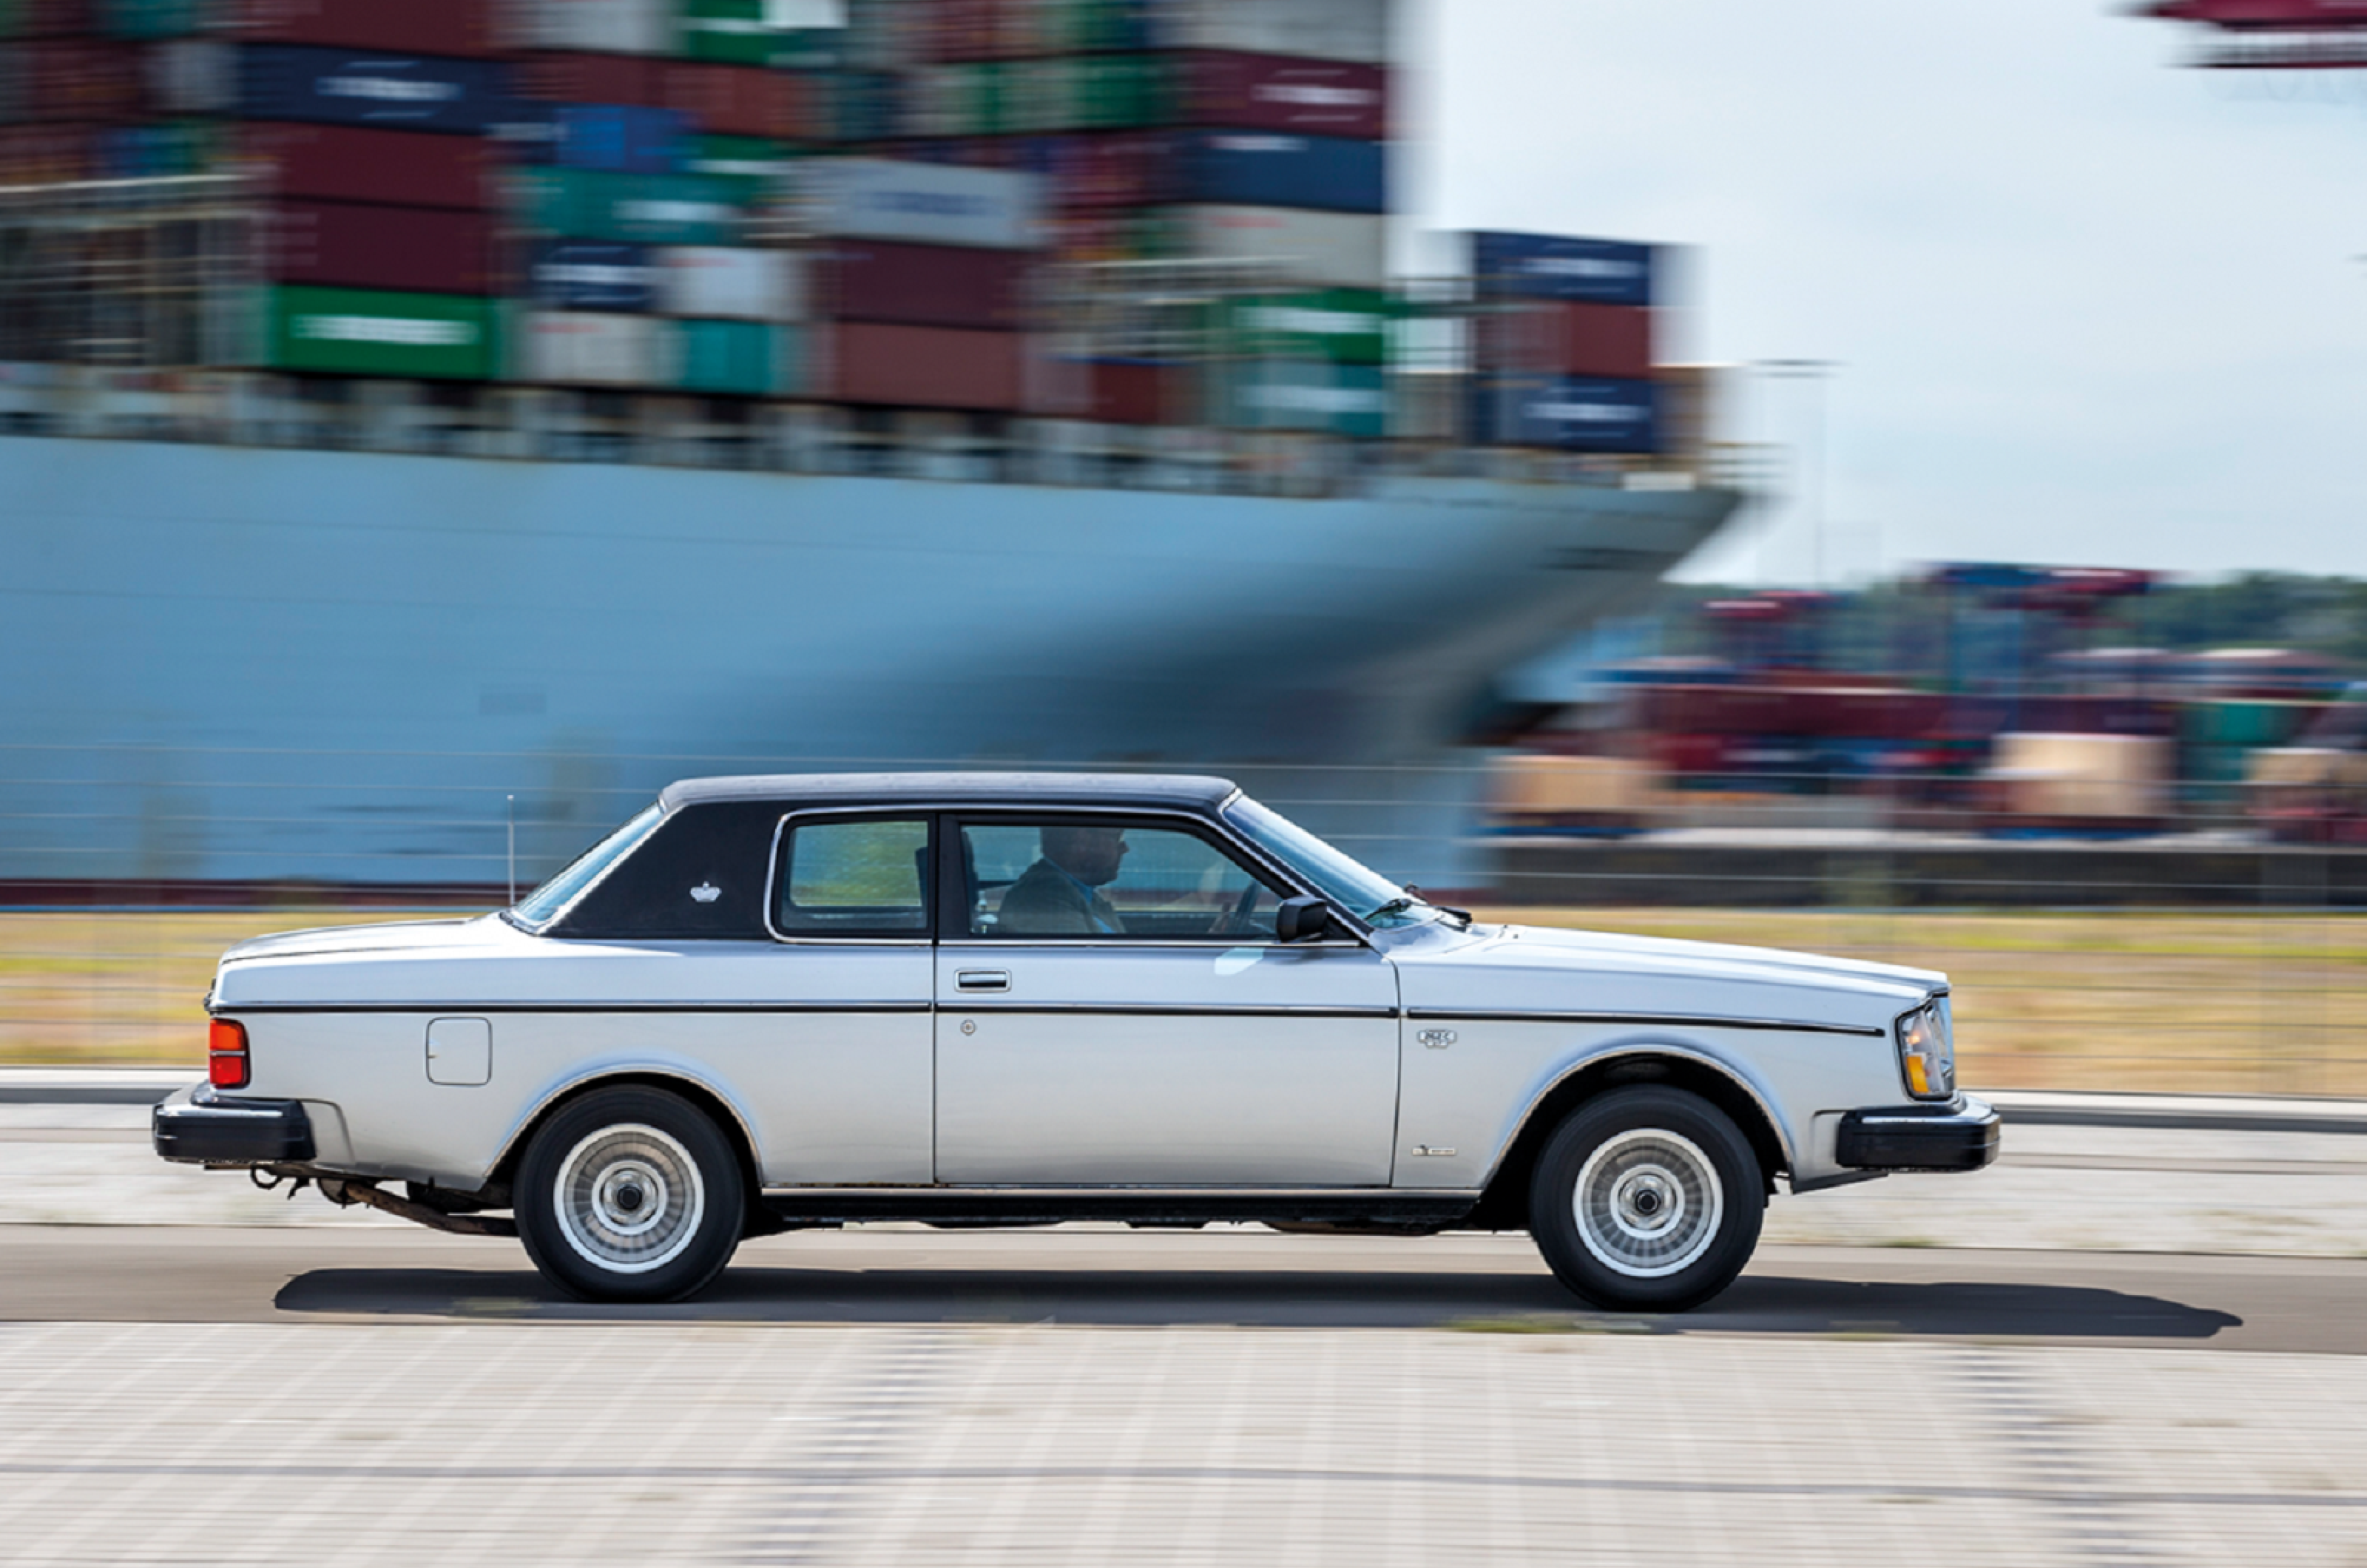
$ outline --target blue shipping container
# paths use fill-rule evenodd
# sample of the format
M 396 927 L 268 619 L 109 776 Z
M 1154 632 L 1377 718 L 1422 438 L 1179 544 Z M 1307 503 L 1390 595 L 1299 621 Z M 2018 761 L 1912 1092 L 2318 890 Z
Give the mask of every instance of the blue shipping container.
M 690 149 L 688 118 L 675 110 L 629 106 L 568 105 L 557 109 L 556 162 L 565 166 L 619 173 L 668 174 L 682 172 Z
M 1196 203 L 1308 209 L 1374 214 L 1387 211 L 1387 148 L 1385 142 L 1235 130 L 1186 133 L 1178 142 L 1181 200 Z
M 1655 251 L 1650 245 L 1609 240 L 1477 231 L 1471 234 L 1473 275 L 1484 297 L 1519 296 L 1636 306 L 1655 304 Z
M 1659 389 L 1655 383 L 1640 379 L 1538 378 L 1484 386 L 1475 393 L 1481 444 L 1549 447 L 1573 451 L 1624 454 L 1652 454 L 1659 449 Z
M 245 118 L 480 135 L 487 134 L 514 115 L 507 67 L 494 62 L 372 53 L 310 46 L 250 43 L 239 46 L 240 114 Z
M 657 270 L 651 247 L 637 243 L 562 239 L 545 243 L 535 249 L 528 271 L 533 296 L 539 303 L 561 309 L 613 312 L 647 312 L 656 309 Z

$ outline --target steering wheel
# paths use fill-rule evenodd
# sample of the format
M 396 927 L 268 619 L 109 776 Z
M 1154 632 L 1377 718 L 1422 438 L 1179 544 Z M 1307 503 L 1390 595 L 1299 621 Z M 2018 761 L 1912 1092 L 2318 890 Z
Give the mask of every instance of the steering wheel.
M 1263 887 L 1252 880 L 1247 886 L 1230 911 L 1219 915 L 1211 927 L 1212 933 L 1223 935 L 1254 935 L 1255 928 L 1250 918 Z

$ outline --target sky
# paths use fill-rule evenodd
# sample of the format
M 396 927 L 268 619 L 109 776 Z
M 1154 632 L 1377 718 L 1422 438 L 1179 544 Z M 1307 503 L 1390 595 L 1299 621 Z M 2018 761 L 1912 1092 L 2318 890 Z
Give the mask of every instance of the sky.
M 2130 566 L 2206 575 L 2256 569 L 2367 576 L 2367 73 L 2267 76 L 2180 69 L 2197 39 L 2186 28 L 2127 17 L 2117 0 L 1410 0 L 1403 92 L 1422 136 L 1402 161 L 1407 217 L 1433 231 L 1489 227 L 1649 240 L 1684 246 L 1681 308 L 1668 326 L 1676 358 L 1721 364 L 1813 360 L 1835 367 L 1818 379 L 1740 369 L 1727 378 L 1726 429 L 1781 447 L 1782 496 L 1742 519 L 1679 573 L 1695 581 L 1831 583 L 1940 558 Z

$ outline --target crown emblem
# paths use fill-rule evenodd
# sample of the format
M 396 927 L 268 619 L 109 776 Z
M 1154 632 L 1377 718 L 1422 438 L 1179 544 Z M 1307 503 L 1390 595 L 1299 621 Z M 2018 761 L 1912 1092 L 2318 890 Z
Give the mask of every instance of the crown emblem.
M 709 882 L 703 882 L 702 884 L 690 889 L 690 896 L 697 902 L 703 905 L 715 903 L 720 897 L 721 889 Z

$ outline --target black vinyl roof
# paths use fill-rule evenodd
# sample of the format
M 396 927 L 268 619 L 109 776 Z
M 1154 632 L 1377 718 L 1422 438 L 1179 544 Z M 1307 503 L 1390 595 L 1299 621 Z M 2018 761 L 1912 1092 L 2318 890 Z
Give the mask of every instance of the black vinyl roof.
M 663 790 L 659 803 L 669 813 L 685 807 L 713 802 L 764 801 L 801 807 L 922 804 L 1003 805 L 1028 807 L 1073 806 L 1162 807 L 1213 810 L 1237 791 L 1235 784 L 1213 776 L 1072 773 L 947 773 L 774 774 L 680 780 Z

